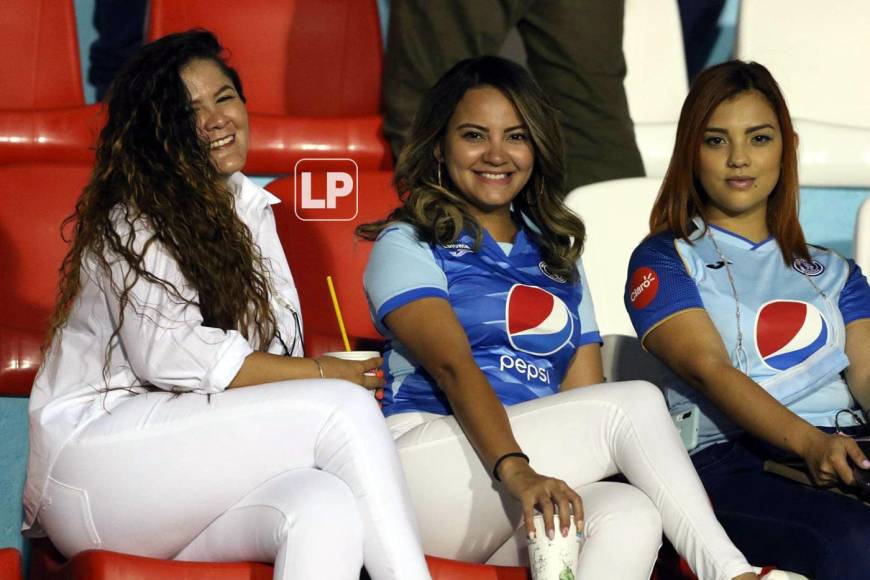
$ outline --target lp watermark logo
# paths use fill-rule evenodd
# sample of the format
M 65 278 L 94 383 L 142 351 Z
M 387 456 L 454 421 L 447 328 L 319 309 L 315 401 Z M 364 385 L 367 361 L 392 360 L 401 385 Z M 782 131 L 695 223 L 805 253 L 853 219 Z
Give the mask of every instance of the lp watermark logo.
M 295 179 L 294 192 L 294 212 L 299 219 L 305 221 L 352 221 L 358 214 L 358 168 L 355 160 L 344 158 L 305 158 L 298 161 L 294 168 Z

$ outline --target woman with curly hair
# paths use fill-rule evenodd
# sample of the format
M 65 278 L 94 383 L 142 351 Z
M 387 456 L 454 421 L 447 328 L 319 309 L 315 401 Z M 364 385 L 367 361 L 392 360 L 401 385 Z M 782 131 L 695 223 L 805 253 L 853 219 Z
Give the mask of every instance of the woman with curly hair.
M 567 533 L 570 513 L 586 536 L 578 567 L 578 578 L 642 579 L 650 576 L 664 532 L 703 579 L 758 578 L 718 524 L 656 386 L 641 382 L 603 384 L 597 327 L 580 258 L 584 239 L 584 224 L 563 205 L 563 160 L 557 116 L 545 95 L 522 67 L 495 56 L 461 61 L 431 89 L 418 112 L 410 139 L 397 162 L 396 181 L 404 203 L 384 221 L 360 228 L 364 237 L 377 238 L 364 279 L 375 321 L 390 342 L 385 355 L 387 373 L 384 411 L 399 450 L 427 553 L 476 561 L 515 562 L 524 558 L 522 536 L 534 534 L 533 509 L 542 511 L 548 536 Z M 622 472 L 631 484 L 601 480 Z M 517 539 L 514 533 L 523 518 L 525 522 Z
M 145 47 L 120 73 L 108 97 L 108 121 L 100 136 L 94 172 L 75 209 L 73 242 L 62 268 L 58 304 L 53 316 L 45 361 L 36 380 L 30 402 L 31 452 L 25 495 L 25 530 L 32 536 L 47 534 L 66 557 L 94 547 L 159 558 L 211 561 L 257 560 L 275 563 L 275 579 L 357 579 L 363 563 L 373 579 L 429 579 L 393 444 L 369 389 L 380 387 L 383 379 L 365 373 L 381 362 L 304 358 L 297 292 L 276 233 L 271 205 L 279 201 L 241 174 L 250 139 L 244 95 L 237 73 L 225 63 L 218 40 L 205 30 L 167 36 Z

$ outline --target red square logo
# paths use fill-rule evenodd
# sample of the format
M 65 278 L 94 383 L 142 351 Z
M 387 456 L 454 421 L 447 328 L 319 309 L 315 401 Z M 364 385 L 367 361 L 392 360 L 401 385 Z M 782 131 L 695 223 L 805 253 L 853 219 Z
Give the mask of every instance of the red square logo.
M 356 218 L 358 211 L 358 166 L 354 160 L 346 158 L 305 158 L 299 160 L 294 167 L 294 212 L 299 219 L 305 221 L 350 221 Z

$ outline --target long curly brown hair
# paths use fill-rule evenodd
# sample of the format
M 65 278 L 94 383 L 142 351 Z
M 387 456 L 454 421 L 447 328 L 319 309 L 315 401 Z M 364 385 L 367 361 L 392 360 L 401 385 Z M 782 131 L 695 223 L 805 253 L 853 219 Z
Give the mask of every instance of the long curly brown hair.
M 193 59 L 213 60 L 234 84 L 244 102 L 239 75 L 225 63 L 222 47 L 212 33 L 200 29 L 167 36 L 147 45 L 120 71 L 108 95 L 108 120 L 99 137 L 93 173 L 65 226 L 73 225 L 72 245 L 62 264 L 58 297 L 46 344 L 48 348 L 64 328 L 80 289 L 83 275 L 106 277 L 119 302 L 119 319 L 106 347 L 106 359 L 125 322 L 125 312 L 150 317 L 161 313 L 142 313 L 142 305 L 131 299 L 131 289 L 141 281 L 160 286 L 175 302 L 200 309 L 205 325 L 226 330 L 235 329 L 265 350 L 277 332 L 276 320 L 269 306 L 270 284 L 266 267 L 249 231 L 236 214 L 233 193 L 210 159 L 207 144 L 199 138 L 189 95 L 179 73 Z M 179 288 L 147 269 L 146 255 L 153 244 L 159 244 L 174 258 L 189 288 Z
M 428 243 L 444 244 L 454 242 L 466 228 L 473 232 L 478 247 L 481 242 L 481 228 L 469 211 L 469 203 L 445 174 L 443 186 L 438 179 L 438 162 L 434 153 L 436 147 L 443 144 L 446 127 L 457 106 L 469 89 L 489 85 L 501 91 L 513 104 L 527 127 L 535 155 L 534 170 L 523 192 L 513 200 L 513 209 L 534 225 L 538 231 L 528 230 L 540 247 L 541 253 L 551 272 L 573 281 L 578 277 L 576 262 L 582 252 L 586 229 L 581 219 L 564 205 L 564 162 L 563 143 L 556 110 L 540 87 L 522 66 L 500 57 L 483 56 L 459 61 L 426 94 L 417 112 L 409 138 L 398 159 L 395 172 L 395 184 L 403 204 L 384 220 L 357 227 L 357 234 L 364 239 L 374 239 L 392 221 L 404 221 L 414 226 L 420 239 Z

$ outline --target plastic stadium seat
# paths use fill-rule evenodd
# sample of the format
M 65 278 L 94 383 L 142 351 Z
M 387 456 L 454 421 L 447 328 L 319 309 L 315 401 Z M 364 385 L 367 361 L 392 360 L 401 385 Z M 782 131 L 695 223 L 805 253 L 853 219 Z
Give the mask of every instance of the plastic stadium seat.
M 864 0 L 841 0 L 824 10 L 816 3 L 785 0 L 743 0 L 740 7 L 736 53 L 739 59 L 758 61 L 769 68 L 783 89 L 800 138 L 800 172 L 802 185 L 860 187 L 870 186 L 870 99 L 870 76 L 861 72 L 863 63 L 870 61 L 870 45 L 867 41 L 867 32 L 870 28 L 870 5 Z
M 602 182 L 577 188 L 568 194 L 565 204 L 583 219 L 586 226 L 587 239 L 584 249 L 583 260 L 595 308 L 597 322 L 602 335 L 615 334 L 634 336 L 635 332 L 624 307 L 622 299 L 630 255 L 639 242 L 649 233 L 649 216 L 662 181 L 657 178 L 632 178 Z M 619 211 L 614 211 L 614 207 L 619 207 Z
M 32 551 L 30 580 L 217 580 L 271 580 L 273 568 L 267 564 L 247 562 L 220 563 L 184 562 L 147 558 L 100 550 L 84 551 L 67 562 L 47 539 L 34 541 Z M 426 556 L 432 580 L 529 580 L 527 568 L 519 568 L 473 564 Z M 7 580 L 1 575 L 0 580 Z
M 94 155 L 89 149 L 102 125 L 98 107 L 84 105 L 73 0 L 5 0 L 0 25 L 0 77 L 5 80 L 3 101 L 0 105 L 0 163 L 36 161 L 90 161 Z
M 626 0 L 625 7 L 623 46 L 627 68 L 625 87 L 630 113 L 634 124 L 636 139 L 645 167 L 646 175 L 652 177 L 663 177 L 671 156 L 681 107 L 688 90 L 688 85 L 680 17 L 677 3 L 672 0 Z
M 84 105 L 82 85 L 79 62 L 73 0 L 5 0 L 0 28 L 0 78 L 5 79 L 4 88 L 3 108 L 17 110 L 58 108 Z
M 29 392 L 34 374 L 41 361 L 40 347 L 56 297 L 58 269 L 68 248 L 61 236 L 61 222 L 74 211 L 75 202 L 90 176 L 90 167 L 84 165 L 17 164 L 0 166 L 0 183 L 4 184 L 0 196 L 0 273 L 4 282 L 0 288 L 0 393 L 25 395 Z
M 361 350 L 365 343 L 379 343 L 383 340 L 371 321 L 362 283 L 363 274 L 372 244 L 355 237 L 354 230 L 357 225 L 383 218 L 400 203 L 391 183 L 393 173 L 386 171 L 359 171 L 357 187 L 359 198 L 357 217 L 350 221 L 305 221 L 299 218 L 294 210 L 294 188 L 296 181 L 292 176 L 274 181 L 266 187 L 283 201 L 274 207 L 278 231 L 299 291 L 305 332 L 307 355 L 312 356 L 328 351 L 343 349 L 338 328 L 325 277 L 332 275 L 347 332 Z M 306 217 L 305 211 L 299 210 L 302 216 Z
M 855 259 L 856 263 L 860 266 L 865 275 L 870 274 L 870 197 L 861 204 L 856 221 L 854 243 Z
M 376 0 L 250 0 L 243 2 L 232 0 L 152 0 L 148 37 L 152 40 L 169 33 L 200 27 L 213 31 L 228 49 L 232 65 L 238 69 L 243 82 L 251 116 L 251 145 L 247 170 L 253 173 L 289 173 L 297 160 L 304 157 L 351 157 L 361 168 L 384 169 L 391 166 L 389 149 L 381 133 L 381 118 L 379 113 L 382 55 L 379 21 Z
M 11 548 L 0 549 L 0 580 L 21 580 L 22 576 L 21 565 L 21 556 L 17 549 Z

